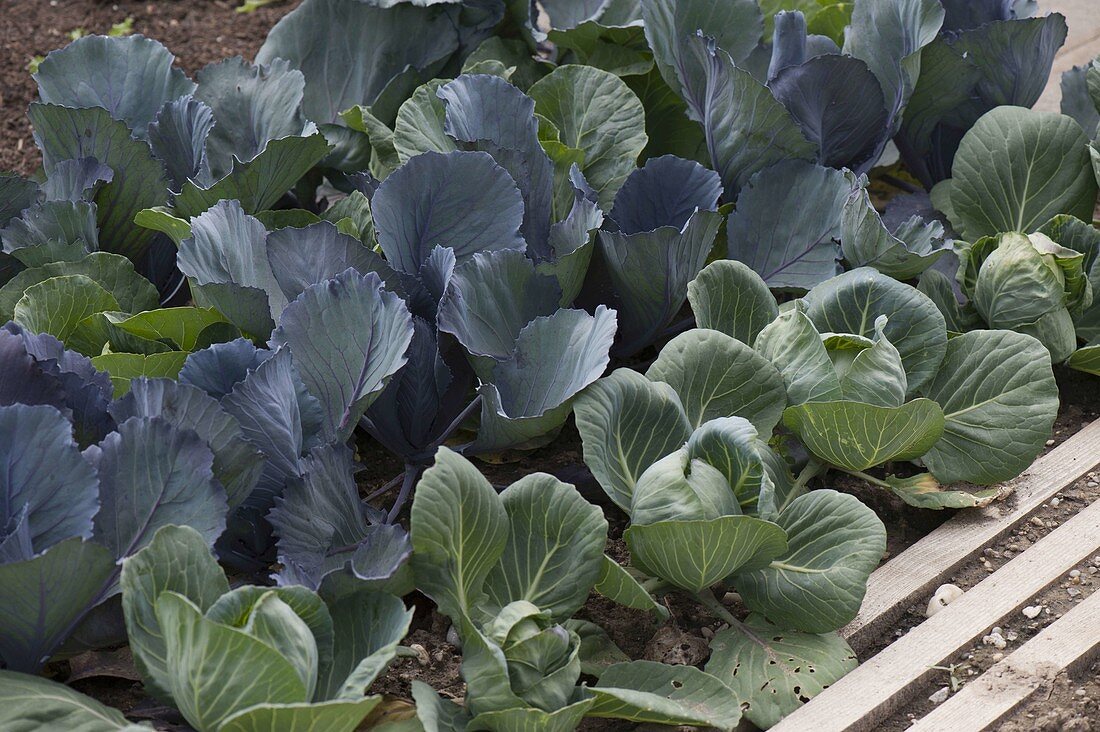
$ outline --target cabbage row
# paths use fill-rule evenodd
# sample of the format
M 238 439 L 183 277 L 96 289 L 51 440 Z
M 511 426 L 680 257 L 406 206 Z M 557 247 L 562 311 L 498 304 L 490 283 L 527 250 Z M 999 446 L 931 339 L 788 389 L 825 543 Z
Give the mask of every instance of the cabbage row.
M 1018 0 L 574 0 L 570 2 L 307 0 L 274 27 L 253 63 L 233 57 L 186 76 L 163 45 L 145 37 L 83 37 L 42 60 L 29 113 L 44 166 L 33 179 L 0 175 L 0 657 L 0 726 L 143 730 L 117 712 L 39 675 L 48 662 L 128 641 L 146 692 L 201 732 L 260 730 L 572 730 L 586 717 L 734 729 L 743 718 L 766 729 L 853 668 L 857 658 L 837 631 L 854 617 L 887 544 L 883 521 L 853 495 L 828 488 L 845 475 L 923 509 L 987 506 L 1045 447 L 1059 407 L 1055 365 L 1100 374 L 1100 231 L 1093 224 L 1100 171 L 1100 64 L 1073 69 L 1063 78 L 1063 115 L 1032 111 L 1067 33 L 1065 19 Z M 704 668 L 632 660 L 582 610 L 592 593 L 663 622 L 674 594 L 721 621 Z M 417 590 L 448 618 L 462 653 L 462 704 L 414 680 L 415 712 L 368 691 L 402 650 L 413 617 L 402 598 Z M 531 472 L 500 491 L 473 460 L 518 459 L 573 426 L 580 435 L 584 462 L 615 513 L 626 516 L 622 556 L 612 560 L 606 512 L 556 476 Z M 357 477 L 368 441 L 396 457 L 405 470 L 364 500 Z

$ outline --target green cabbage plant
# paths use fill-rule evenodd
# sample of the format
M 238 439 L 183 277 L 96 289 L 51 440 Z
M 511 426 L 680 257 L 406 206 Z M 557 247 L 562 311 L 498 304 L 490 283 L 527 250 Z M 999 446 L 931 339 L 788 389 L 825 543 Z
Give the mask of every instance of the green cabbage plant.
M 632 567 L 648 589 L 680 591 L 702 603 L 730 626 L 713 637 L 707 671 L 725 683 L 747 704 L 746 716 L 755 724 L 767 727 L 855 667 L 855 654 L 834 631 L 856 615 L 869 577 L 885 550 L 885 528 L 875 514 L 852 496 L 829 490 L 805 491 L 805 481 L 794 479 L 785 460 L 767 444 L 750 418 L 767 424 L 765 435 L 777 424 L 783 403 L 783 382 L 777 370 L 749 347 L 722 333 L 700 329 L 676 338 L 664 351 L 717 354 L 718 369 L 689 385 L 677 380 L 677 388 L 623 368 L 592 386 L 574 407 L 588 463 L 610 497 L 629 512 L 631 524 L 625 533 Z M 741 622 L 711 594 L 715 585 L 737 590 L 751 614 Z M 752 411 L 766 392 L 748 383 L 754 373 L 780 395 L 768 414 Z M 697 361 L 681 372 L 690 381 L 709 370 Z M 706 411 L 740 411 L 750 416 L 707 417 Z M 733 379 L 711 378 L 718 371 Z M 670 367 L 659 358 L 654 368 Z M 780 654 L 791 662 L 773 663 Z
M 1059 401 L 1048 354 L 1034 337 L 1003 330 L 974 331 L 949 339 L 946 320 L 931 298 L 870 268 L 855 269 L 815 287 L 801 299 L 780 306 L 761 279 L 744 264 L 722 260 L 707 267 L 692 284 L 688 294 L 700 327 L 670 340 L 644 377 L 622 371 L 605 378 L 585 391 L 575 408 L 586 460 L 612 500 L 627 511 L 640 474 L 659 459 L 681 448 L 707 420 L 738 416 L 752 423 L 763 443 L 771 442 L 778 426 L 793 434 L 811 458 L 799 483 L 827 469 L 840 469 L 888 488 L 919 507 L 973 506 L 993 499 L 998 491 L 974 494 L 942 490 L 938 485 L 962 482 L 988 486 L 1014 477 L 1029 465 L 1048 439 Z M 865 471 L 915 460 L 930 474 L 907 478 L 876 478 Z
M 1097 200 L 1100 148 L 1094 140 L 1100 116 L 1089 93 L 1090 80 L 1098 79 L 1096 63 L 1068 71 L 1063 79 L 1063 115 L 1005 106 L 988 111 L 962 138 L 948 178 L 931 189 L 931 204 L 944 213 L 965 243 L 957 246 L 960 262 L 955 285 L 941 272 L 929 271 L 922 276 L 921 289 L 936 300 L 953 331 L 962 332 L 983 327 L 1008 329 L 1035 336 L 1049 349 L 1052 360 L 1089 373 L 1100 374 L 1100 307 L 1091 303 L 1100 280 L 1097 258 L 1100 251 L 1100 233 L 1092 222 Z
M 779 305 L 762 278 L 744 263 L 726 260 L 708 265 L 687 290 L 698 327 L 669 340 L 645 374 L 621 368 L 587 388 L 573 405 L 586 463 L 611 500 L 628 513 L 631 523 L 625 534 L 633 569 L 651 590 L 656 584 L 694 597 L 732 626 L 715 637 L 709 670 L 750 703 L 746 714 L 756 725 L 770 725 L 849 669 L 855 658 L 835 631 L 857 614 L 868 578 L 885 549 L 885 529 L 874 513 L 852 496 L 825 489 L 807 491 L 811 480 L 836 469 L 890 490 L 912 505 L 933 508 L 985 505 L 1004 493 L 999 487 L 981 491 L 947 490 L 945 483 L 991 484 L 1016 476 L 1039 453 L 1050 434 L 1059 401 L 1048 354 L 1036 338 L 1008 331 L 976 331 L 949 339 L 945 320 L 934 303 L 919 291 L 870 268 L 856 269 L 818 285 L 800 299 Z M 714 585 L 736 590 L 752 615 L 740 622 L 710 594 Z M 775 668 L 754 639 L 771 637 L 771 651 L 805 661 Z M 907 461 L 929 471 L 892 475 Z
M 586 717 L 734 729 L 741 716 L 741 696 L 715 677 L 696 668 L 629 660 L 594 623 L 572 619 L 593 588 L 635 608 L 655 610 L 657 606 L 630 574 L 604 555 L 608 527 L 600 509 L 586 502 L 573 487 L 543 473 L 528 474 L 499 494 L 468 460 L 443 447 L 421 480 L 412 508 L 413 569 L 418 587 L 452 620 L 462 647 L 462 675 L 467 687 L 464 707 L 442 699 L 425 684 L 413 683 L 418 716 L 427 729 L 442 729 L 441 720 L 448 720 L 451 729 L 523 730 L 570 730 Z M 594 687 L 578 686 L 582 672 L 600 678 Z
M 1046 234 L 1039 232 L 1028 235 L 1012 232 L 980 240 L 962 251 L 961 285 L 985 325 L 1029 334 L 1039 339 L 1048 349 L 1054 362 L 1063 362 L 1076 350 L 1077 339 L 1073 317 L 1085 311 L 1092 303 L 1093 291 L 1084 269 L 1085 254 L 1059 245 Z
M 960 332 L 985 326 L 1012 330 L 1034 336 L 1046 347 L 1052 360 L 1089 373 L 1100 374 L 1100 306 L 1094 300 L 1095 289 L 1100 285 L 1100 268 L 1096 264 L 1100 249 L 1100 229 L 1065 213 L 1055 217 L 1031 234 L 1012 232 L 981 238 L 971 244 L 962 244 L 958 248 L 960 262 L 955 285 L 939 272 L 929 272 L 922 276 L 921 288 L 935 299 L 948 321 L 950 329 Z
M 301 586 L 267 587 L 244 585 L 232 589 L 200 536 L 191 528 L 171 526 L 161 529 L 147 548 L 127 559 L 122 571 L 123 606 L 131 649 L 147 691 L 176 707 L 198 732 L 222 732 L 252 730 L 354 730 L 382 698 L 364 693 L 397 653 L 397 645 L 407 632 L 412 615 L 398 598 L 370 590 L 353 580 L 327 583 L 316 593 Z

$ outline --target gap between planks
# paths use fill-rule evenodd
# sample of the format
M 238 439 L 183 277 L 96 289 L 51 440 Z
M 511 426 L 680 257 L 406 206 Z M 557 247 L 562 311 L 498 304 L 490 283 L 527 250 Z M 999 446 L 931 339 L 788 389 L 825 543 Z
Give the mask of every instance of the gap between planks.
M 910 732 L 957 732 L 961 730 L 986 730 L 1003 720 L 1064 670 L 1072 671 L 1087 663 L 1100 652 L 1100 591 L 1097 591 L 1007 657 L 993 666 L 981 676 L 965 684 L 962 689 L 910 728 Z
M 1095 420 L 1068 440 L 1034 462 L 1024 474 L 1008 484 L 1014 490 L 1007 500 L 982 509 L 962 511 L 876 570 L 870 577 L 866 594 L 857 617 L 840 631 L 857 653 L 863 653 L 880 634 L 917 601 L 924 601 L 959 567 L 972 559 L 974 554 L 1013 529 L 1042 504 L 1100 464 L 1100 420 Z
M 933 666 L 943 662 L 974 641 L 1002 618 L 1020 608 L 1033 596 L 1043 590 L 1100 547 L 1100 501 L 1097 501 L 1017 556 L 945 608 L 851 672 L 772 728 L 772 732 L 864 732 L 872 730 L 911 700 L 921 683 L 935 673 Z

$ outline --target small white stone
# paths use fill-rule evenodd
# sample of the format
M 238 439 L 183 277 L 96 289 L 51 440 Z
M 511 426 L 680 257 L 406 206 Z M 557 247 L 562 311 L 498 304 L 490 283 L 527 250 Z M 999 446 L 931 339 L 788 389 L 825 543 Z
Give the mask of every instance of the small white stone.
M 1003 635 L 1003 629 L 999 626 L 994 626 L 991 630 L 991 635 Z
M 1003 650 L 1007 644 L 1006 640 L 998 633 L 992 633 L 983 637 L 982 641 L 983 645 L 991 645 L 999 650 Z
M 1051 507 L 1057 507 L 1060 503 L 1060 499 L 1057 497 L 1051 499 L 1050 504 Z
M 926 610 L 926 617 L 931 617 L 943 609 L 952 602 L 956 600 L 965 593 L 962 589 L 953 584 L 944 584 L 938 588 L 928 603 Z
M 1027 606 L 1022 609 L 1022 613 L 1026 618 L 1030 619 L 1034 619 L 1041 613 L 1043 608 L 1037 605 L 1035 606 Z
M 937 704 L 942 703 L 948 699 L 950 695 L 950 688 L 945 686 L 946 687 L 942 687 L 930 696 L 928 698 L 932 703 Z
M 991 655 L 991 660 L 995 663 L 1001 661 L 1004 657 L 1003 653 L 998 652 Z
M 1052 439 L 1048 439 L 1045 444 L 1049 447 L 1054 445 L 1056 440 Z
M 1072 579 L 1080 577 L 1080 571 L 1076 569 L 1069 571 L 1069 577 Z
M 415 643 L 410 643 L 409 648 L 416 653 L 417 660 L 420 666 L 425 666 L 429 665 L 431 659 L 426 649 L 423 645 Z
M 1071 587 L 1067 589 L 1068 595 L 1073 598 L 1077 597 L 1081 595 L 1081 590 L 1076 587 Z
M 445 638 L 448 643 L 457 648 L 462 646 L 457 630 L 454 625 L 449 625 Z
M 1074 694 L 1077 696 L 1082 697 L 1086 695 L 1086 690 L 1083 688 L 1079 688 L 1075 690 Z

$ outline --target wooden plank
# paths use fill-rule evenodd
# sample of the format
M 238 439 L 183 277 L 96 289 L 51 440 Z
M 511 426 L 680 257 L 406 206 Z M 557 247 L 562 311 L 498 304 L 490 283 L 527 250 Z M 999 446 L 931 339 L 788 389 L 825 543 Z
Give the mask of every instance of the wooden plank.
M 1000 722 L 1063 671 L 1078 668 L 1100 653 L 1100 591 L 1094 593 L 1017 650 L 993 666 L 977 679 L 969 682 L 957 693 L 908 729 L 912 732 L 944 732 L 948 730 L 986 730 Z
M 1037 110 L 1051 112 L 1061 112 L 1061 78 L 1064 73 L 1074 67 L 1086 65 L 1100 54 L 1100 33 L 1081 45 L 1067 50 L 1055 59 L 1048 84 L 1042 95 L 1033 108 Z
M 1021 476 L 1008 484 L 1014 492 L 1008 499 L 983 509 L 960 512 L 874 572 L 869 579 L 867 592 L 857 617 L 840 631 L 858 653 L 864 652 L 868 645 L 915 602 L 926 602 L 933 592 L 960 566 L 970 560 L 972 555 L 1010 531 L 1030 514 L 1057 493 L 1100 465 L 1100 420 L 1097 420 L 1039 459 Z
M 1087 63 L 1100 52 L 1100 17 L 1096 12 L 1096 0 L 1044 0 L 1040 14 L 1051 12 L 1060 12 L 1066 17 L 1069 33 L 1065 44 L 1059 51 L 1055 59 L 1048 86 L 1034 108 L 1044 111 L 1059 112 L 1061 99 L 1060 82 L 1062 73 L 1076 65 Z
M 909 701 L 919 684 L 936 672 L 930 667 L 940 664 L 973 642 L 1006 615 L 1019 610 L 1028 600 L 1100 548 L 1100 502 L 1095 502 L 1002 567 L 948 606 L 854 670 L 773 728 L 772 732 L 862 732 L 876 729 L 877 725 Z

